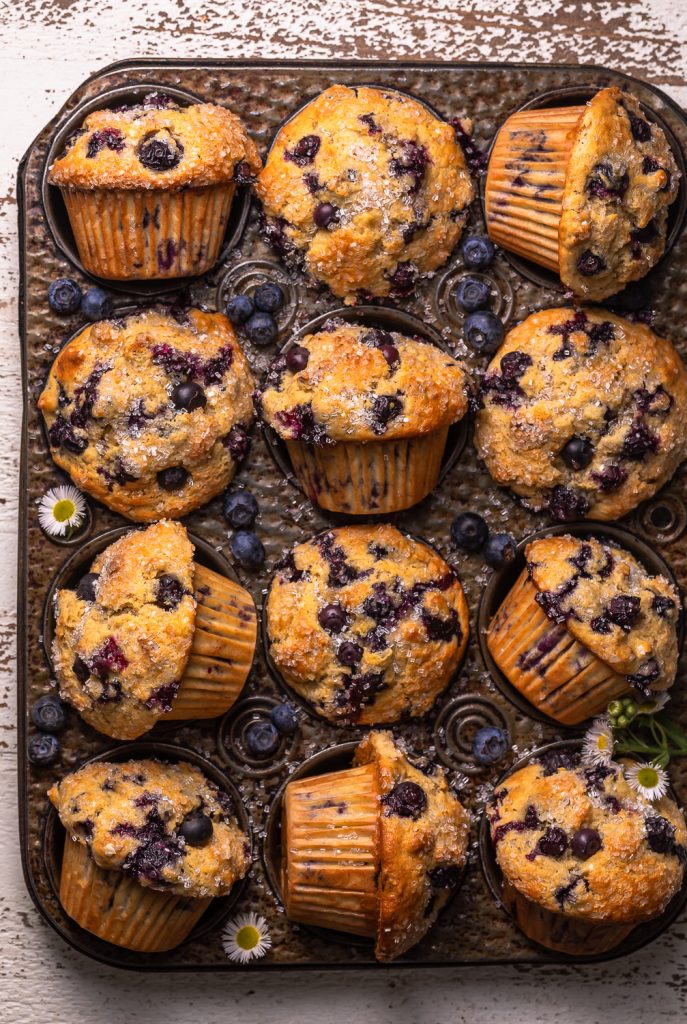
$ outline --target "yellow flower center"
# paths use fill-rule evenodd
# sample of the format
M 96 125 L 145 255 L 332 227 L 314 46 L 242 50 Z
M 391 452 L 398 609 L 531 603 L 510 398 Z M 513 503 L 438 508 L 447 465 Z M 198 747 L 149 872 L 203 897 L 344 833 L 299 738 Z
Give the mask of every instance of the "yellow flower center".
M 603 734 L 598 737 L 597 742 L 597 746 L 600 751 L 605 751 L 608 747 L 608 740 L 607 735 Z
M 257 928 L 251 925 L 245 925 L 236 932 L 236 943 L 241 950 L 249 951 L 255 948 L 260 943 L 260 934 Z
M 644 767 L 639 769 L 637 775 L 637 781 L 643 788 L 650 789 L 654 788 L 659 783 L 659 777 L 657 771 L 650 767 Z
M 76 514 L 76 507 L 74 502 L 69 499 L 61 499 L 54 504 L 52 511 L 52 513 L 55 520 L 60 523 L 66 523 Z

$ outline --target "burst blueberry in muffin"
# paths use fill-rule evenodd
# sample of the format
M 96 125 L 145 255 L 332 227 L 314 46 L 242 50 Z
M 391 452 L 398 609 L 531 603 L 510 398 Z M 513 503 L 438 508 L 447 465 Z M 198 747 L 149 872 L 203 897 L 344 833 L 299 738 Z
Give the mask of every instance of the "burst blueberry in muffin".
M 559 308 L 537 312 L 510 331 L 482 379 L 475 433 L 476 449 L 496 482 L 509 487 L 534 509 L 546 508 L 554 518 L 564 521 L 585 518 L 608 520 L 619 518 L 656 493 L 671 477 L 687 452 L 687 425 L 684 414 L 687 403 L 687 370 L 673 346 L 641 324 L 631 323 L 604 310 Z
M 66 830 L 59 899 L 66 913 L 84 929 L 113 944 L 144 952 L 158 952 L 174 948 L 185 939 L 214 898 L 227 895 L 247 871 L 250 863 L 250 841 L 237 823 L 232 798 L 205 777 L 199 769 L 189 763 L 167 764 L 153 759 L 118 763 L 93 762 L 64 778 L 48 792 Z
M 554 536 L 533 541 L 526 548 L 526 566 L 489 625 L 486 647 L 510 683 L 538 709 L 566 725 L 577 724 L 604 710 L 609 702 L 632 689 L 644 700 L 671 687 L 675 679 L 678 657 L 677 628 L 681 599 L 674 585 L 664 576 L 652 575 L 623 547 L 590 537 Z
M 373 938 L 377 960 L 389 962 L 409 950 L 428 932 L 460 880 L 467 855 L 469 816 L 448 786 L 442 770 L 434 765 L 429 773 L 417 770 L 387 732 L 371 732 L 356 750 L 352 769 L 294 780 L 286 786 L 283 803 L 284 860 L 282 866 L 282 892 L 287 915 L 295 921 Z M 323 834 L 337 855 L 333 858 L 323 846 Z
M 333 85 L 308 104 L 281 128 L 258 179 L 257 192 L 264 208 L 266 237 L 275 245 L 289 265 L 301 268 L 349 304 L 363 297 L 404 296 L 412 292 L 418 278 L 439 268 L 448 258 L 460 236 L 474 191 L 454 129 L 412 98 L 389 90 Z
M 352 526 L 322 533 L 289 551 L 278 566 L 266 602 L 266 624 L 270 658 L 286 682 L 320 714 L 334 722 L 343 720 L 368 725 L 397 722 L 403 715 L 420 716 L 428 712 L 457 669 L 467 644 L 469 628 L 467 607 L 458 576 L 436 551 L 388 526 Z
M 43 414 L 54 461 L 71 476 L 75 484 L 112 509 L 135 521 L 150 522 L 162 517 L 178 518 L 203 505 L 227 486 L 248 449 L 248 432 L 253 421 L 251 372 L 229 321 L 222 315 L 191 309 L 173 314 L 150 309 L 119 320 L 103 321 L 86 328 L 59 352 L 37 405 Z
M 216 262 L 225 232 L 237 184 L 248 184 L 262 167 L 258 152 L 239 118 L 226 108 L 211 104 L 194 104 L 181 108 L 170 98 L 156 92 L 134 106 L 93 111 L 69 138 L 66 149 L 50 167 L 48 181 L 61 189 L 82 263 L 88 272 L 109 280 L 161 279 L 202 274 Z
M 613 86 L 599 91 L 586 106 L 523 110 L 509 117 L 497 136 L 490 159 L 485 194 L 487 228 L 492 239 L 505 248 L 558 273 L 562 282 L 579 297 L 596 301 L 606 298 L 647 273 L 663 255 L 666 243 L 668 211 L 678 194 L 680 173 L 663 130 L 648 118 L 635 98 Z

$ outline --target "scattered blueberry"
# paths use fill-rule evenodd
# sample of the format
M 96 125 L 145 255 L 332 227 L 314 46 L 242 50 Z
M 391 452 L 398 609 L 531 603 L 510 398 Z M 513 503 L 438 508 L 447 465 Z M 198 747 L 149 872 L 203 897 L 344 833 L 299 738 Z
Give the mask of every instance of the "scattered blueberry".
M 56 736 L 48 733 L 41 733 L 33 736 L 29 739 L 27 747 L 27 755 L 31 764 L 40 767 L 46 767 L 54 763 L 60 754 L 60 743 Z
M 477 763 L 484 765 L 495 764 L 505 756 L 510 746 L 508 734 L 503 730 L 494 726 L 485 726 L 477 731 L 473 737 L 472 746 L 473 755 Z
M 585 469 L 591 462 L 593 458 L 595 450 L 593 443 L 588 439 L 574 435 L 565 445 L 561 451 L 561 456 L 564 462 L 572 469 L 577 472 Z
M 169 491 L 173 491 L 180 490 L 185 484 L 191 475 L 188 472 L 184 467 L 178 466 L 167 468 L 158 472 L 157 477 L 157 482 L 162 489 Z
M 52 310 L 61 315 L 66 315 L 74 313 L 79 309 L 82 298 L 82 291 L 77 282 L 68 278 L 61 278 L 52 282 L 48 290 L 48 302 Z
M 184 589 L 181 580 L 173 574 L 169 573 L 161 576 L 157 579 L 155 588 L 156 602 L 157 605 L 167 611 L 175 609 L 180 603 L 184 595 Z
M 338 222 L 340 211 L 335 205 L 327 202 L 323 202 L 316 207 L 313 215 L 313 219 L 317 227 L 324 229 Z
M 199 384 L 193 381 L 189 381 L 178 385 L 174 388 L 171 394 L 171 399 L 172 403 L 176 409 L 191 412 L 206 406 L 207 400 L 204 390 Z
M 258 758 L 263 758 L 275 753 L 280 743 L 280 738 L 276 727 L 270 720 L 260 720 L 250 724 L 245 733 L 245 741 L 248 752 Z
M 168 133 L 163 131 L 151 133 L 148 137 L 143 139 L 138 148 L 137 156 L 140 163 L 149 170 L 160 172 L 170 170 L 177 166 L 183 156 L 184 148 L 182 144 Z
M 262 312 L 257 312 L 252 315 L 245 325 L 245 330 L 248 337 L 253 343 L 260 346 L 264 346 L 273 342 L 277 336 L 278 330 L 276 322 L 270 314 Z
M 549 826 L 546 831 L 537 844 L 539 853 L 554 858 L 558 858 L 562 856 L 569 845 L 567 836 L 563 829 L 556 826 Z
M 291 372 L 296 373 L 303 371 L 307 367 L 309 359 L 309 350 L 303 346 L 295 344 L 287 351 L 285 358 L 287 367 Z
M 297 709 L 293 704 L 287 703 L 281 703 L 272 708 L 270 715 L 273 724 L 281 735 L 292 735 L 296 730 L 298 726 L 298 713 Z
M 251 492 L 243 490 L 229 492 L 225 497 L 223 513 L 227 520 L 234 529 L 245 529 L 251 526 L 257 516 L 259 509 L 258 502 Z
M 225 310 L 228 318 L 233 325 L 240 325 L 246 322 L 254 313 L 254 305 L 252 300 L 248 295 L 240 294 L 231 298 L 227 303 Z
M 201 847 L 207 844 L 213 835 L 213 823 L 210 817 L 199 810 L 196 810 L 186 815 L 179 829 L 179 833 L 184 839 L 187 845 L 194 847 Z
M 498 533 L 490 536 L 484 547 L 484 557 L 487 564 L 493 568 L 500 568 L 514 560 L 516 552 L 516 547 L 514 539 L 510 534 L 504 533 Z
M 404 781 L 396 784 L 388 794 L 380 801 L 388 808 L 388 813 L 417 821 L 425 811 L 427 804 L 427 798 L 425 792 L 418 784 L 411 781 Z
M 84 316 L 89 320 L 93 322 L 106 318 L 111 315 L 113 308 L 112 301 L 105 291 L 98 287 L 92 287 L 86 291 L 81 300 L 80 308 Z
M 95 573 L 87 573 L 80 580 L 76 588 L 76 595 L 79 600 L 91 602 L 96 601 L 96 585 L 99 575 Z
M 601 846 L 601 839 L 597 830 L 590 828 L 585 828 L 577 831 L 572 837 L 570 846 L 574 856 L 582 860 L 586 860 L 600 850 Z
M 467 512 L 459 515 L 455 519 L 451 527 L 451 537 L 454 544 L 462 550 L 469 552 L 479 551 L 486 544 L 489 534 L 488 527 L 484 519 L 476 513 Z
M 459 281 L 454 290 L 454 296 L 457 303 L 461 308 L 469 312 L 486 309 L 490 302 L 490 285 L 486 280 L 472 276 L 467 276 Z
M 66 716 L 64 704 L 57 696 L 46 695 L 39 698 L 34 704 L 31 710 L 31 718 L 35 725 L 44 732 L 53 733 L 59 733 L 64 727 L 66 723 Z
M 282 308 L 284 301 L 284 294 L 281 287 L 277 283 L 271 282 L 267 282 L 258 286 L 255 291 L 253 297 L 254 304 L 257 310 L 271 314 L 276 312 Z
M 464 264 L 471 269 L 483 269 L 489 267 L 493 260 L 495 255 L 495 248 L 491 240 L 486 237 L 472 235 L 465 238 L 462 244 L 461 250 Z
M 259 569 L 263 565 L 265 558 L 265 550 L 262 543 L 255 533 L 244 530 L 238 530 L 233 535 L 230 541 L 230 548 L 233 556 L 243 568 L 253 570 Z
M 645 818 L 645 826 L 647 842 L 651 850 L 658 853 L 669 853 L 673 847 L 675 835 L 675 828 L 666 818 L 658 815 Z
M 318 621 L 321 627 L 331 633 L 338 633 L 345 627 L 347 619 L 345 610 L 339 604 L 327 604 L 322 608 L 318 614 Z
M 348 667 L 352 667 L 361 661 L 363 653 L 363 649 L 359 644 L 352 642 L 344 642 L 339 647 L 337 653 L 337 660 L 342 664 Z
M 477 352 L 488 354 L 494 353 L 502 343 L 505 333 L 504 327 L 500 319 L 494 314 L 488 311 L 476 311 L 468 314 L 465 319 L 463 329 L 464 337 L 467 344 Z

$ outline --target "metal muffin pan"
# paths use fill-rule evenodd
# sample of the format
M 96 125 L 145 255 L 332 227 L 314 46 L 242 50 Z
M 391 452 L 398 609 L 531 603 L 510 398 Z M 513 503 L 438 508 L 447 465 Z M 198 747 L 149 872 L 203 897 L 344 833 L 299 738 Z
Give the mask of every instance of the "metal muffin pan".
M 667 126 L 678 150 L 687 150 L 687 118 L 664 93 L 626 76 L 603 68 L 489 64 L 135 60 L 107 67 L 82 85 L 30 147 L 19 170 L 21 257 L 20 330 L 25 402 L 21 456 L 18 601 L 18 686 L 20 838 L 26 885 L 43 916 L 74 947 L 109 964 L 146 970 L 237 970 L 222 949 L 220 922 L 208 915 L 186 943 L 168 954 L 133 955 L 87 936 L 61 911 L 55 888 L 59 862 L 54 853 L 55 819 L 45 795 L 52 782 L 94 756 L 114 757 L 129 749 L 93 731 L 72 712 L 61 735 L 62 758 L 50 769 L 33 769 L 24 758 L 32 703 L 50 689 L 50 671 L 43 647 L 45 603 L 53 581 L 73 550 L 74 566 L 87 564 L 108 530 L 137 527 L 89 498 L 89 525 L 66 548 L 41 534 L 34 504 L 48 488 L 67 479 L 51 461 L 35 403 L 57 349 L 77 330 L 79 317 L 59 318 L 48 309 L 46 294 L 51 279 L 75 275 L 85 287 L 90 283 L 71 256 L 45 191 L 45 169 L 55 140 L 76 113 L 102 105 L 103 98 L 158 89 L 229 106 L 242 117 L 264 156 L 280 125 L 302 104 L 332 83 L 375 84 L 412 94 L 446 119 L 469 116 L 474 122 L 474 141 L 484 153 L 507 115 L 549 93 L 615 84 L 631 89 L 648 111 Z M 460 890 L 426 938 L 396 963 L 400 967 L 469 964 L 570 962 L 566 957 L 535 947 L 504 917 L 489 883 L 488 853 L 478 842 L 479 821 L 490 789 L 518 756 L 572 734 L 515 703 L 485 668 L 479 643 L 484 620 L 479 600 L 498 586 L 479 556 L 464 555 L 451 547 L 449 529 L 454 516 L 465 509 L 481 512 L 494 530 L 509 530 L 519 542 L 551 524 L 544 515 L 527 511 L 512 495 L 494 485 L 467 441 L 433 493 L 415 508 L 384 519 L 437 548 L 459 573 L 470 609 L 471 637 L 460 671 L 428 716 L 392 727 L 413 755 L 437 758 L 474 820 L 470 858 Z M 166 723 L 138 741 L 138 747 L 165 757 L 199 757 L 233 783 L 247 814 L 255 845 L 253 868 L 230 913 L 253 911 L 266 917 L 273 944 L 268 956 L 247 966 L 249 971 L 301 968 L 358 968 L 375 965 L 370 944 L 289 923 L 280 904 L 275 848 L 280 790 L 294 773 L 309 770 L 313 755 L 326 766 L 336 762 L 341 743 L 356 743 L 367 730 L 332 726 L 301 705 L 297 733 L 284 739 L 272 758 L 258 760 L 245 750 L 245 727 L 288 695 L 271 673 L 261 642 L 241 700 L 220 720 Z M 288 293 L 277 342 L 263 350 L 240 338 L 257 380 L 283 345 L 337 311 L 340 300 L 284 267 L 260 236 L 255 201 L 217 266 L 202 278 L 165 283 L 165 301 L 220 309 L 230 292 L 272 279 Z M 288 484 L 256 424 L 251 451 L 234 484 L 252 490 L 261 505 L 256 528 L 267 549 L 267 564 L 259 574 L 235 573 L 261 609 L 275 563 L 284 549 L 351 519 L 324 513 Z M 416 294 L 396 303 L 384 302 L 374 316 L 396 324 L 408 314 L 423 324 L 423 335 L 438 338 L 479 377 L 488 360 L 466 350 L 461 333 L 462 315 L 452 300 L 451 288 L 465 271 L 458 249 L 444 267 L 420 282 Z M 687 583 L 687 515 L 683 471 L 666 488 L 620 524 L 665 559 L 683 589 Z M 486 273 L 492 287 L 493 308 L 509 327 L 535 309 L 566 304 L 559 282 L 530 280 L 501 252 Z M 675 327 L 687 321 L 687 238 L 676 229 L 673 247 L 655 276 L 656 331 L 687 350 Z M 225 559 L 230 549 L 219 497 L 184 520 L 191 534 Z M 470 738 L 483 723 L 507 727 L 514 747 L 501 764 L 485 769 L 471 757 Z M 98 282 L 114 293 L 116 312 L 158 300 L 158 287 Z M 677 760 L 670 772 L 678 798 L 687 798 L 687 766 Z M 675 717 L 687 727 L 687 703 L 678 682 L 670 706 Z M 474 202 L 466 231 L 484 233 L 480 203 Z M 667 925 L 663 917 L 652 928 L 637 930 L 638 942 L 648 941 Z M 156 743 L 162 727 L 166 746 Z

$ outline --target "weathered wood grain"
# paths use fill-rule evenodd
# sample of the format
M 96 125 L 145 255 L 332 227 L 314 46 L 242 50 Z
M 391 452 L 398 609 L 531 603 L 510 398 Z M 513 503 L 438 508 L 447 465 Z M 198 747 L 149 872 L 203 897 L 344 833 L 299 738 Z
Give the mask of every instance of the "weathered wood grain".
M 387 969 L 355 976 L 304 974 L 278 977 L 190 975 L 173 977 L 126 974 L 106 969 L 75 954 L 45 926 L 31 904 L 21 876 L 16 829 L 14 727 L 15 714 L 14 655 L 17 458 L 21 400 L 16 325 L 18 279 L 15 212 L 15 165 L 32 138 L 85 76 L 107 63 L 129 56 L 323 57 L 344 56 L 372 59 L 378 55 L 430 59 L 557 61 L 604 63 L 652 81 L 687 105 L 687 6 L 679 0 L 633 0 L 575 3 L 558 0 L 474 0 L 462 3 L 440 0 L 425 5 L 407 0 L 331 1 L 245 0 L 241 3 L 128 0 L 127 4 L 89 0 L 4 0 L 0 5 L 0 109 L 4 112 L 0 143 L 0 435 L 5 441 L 0 468 L 0 817 L 0 1021 L 29 1024 L 46 1021 L 118 1024 L 201 1021 L 206 1024 L 235 1019 L 266 1024 L 396 1021 L 400 1024 L 520 1024 L 642 1024 L 659 1019 L 676 1024 L 687 1016 L 687 926 L 684 921 L 644 952 L 606 967 L 536 970 L 514 969 L 404 973 Z

